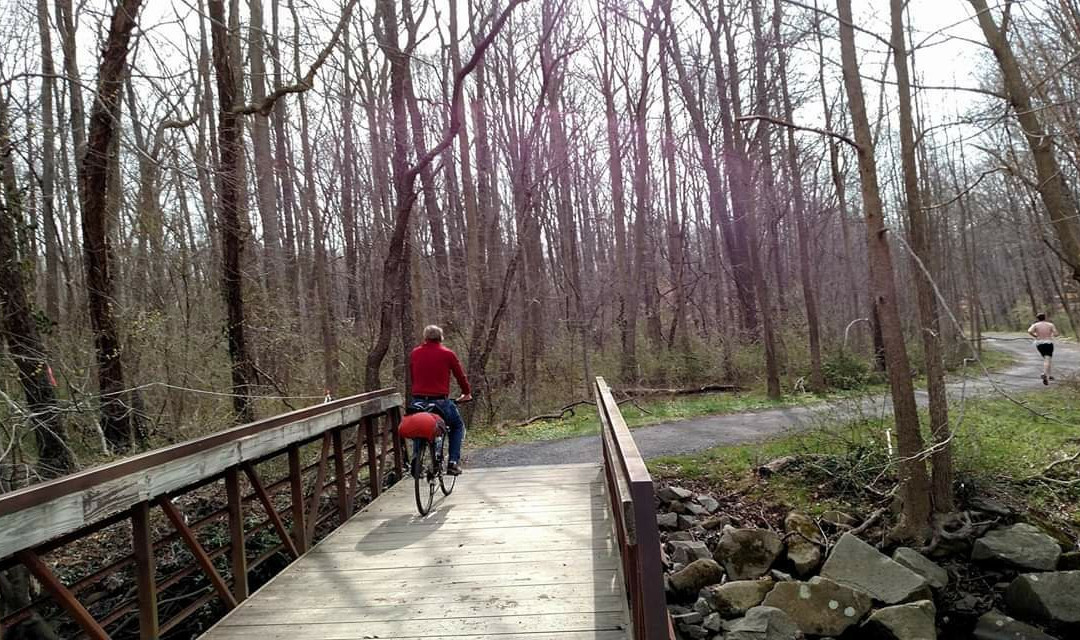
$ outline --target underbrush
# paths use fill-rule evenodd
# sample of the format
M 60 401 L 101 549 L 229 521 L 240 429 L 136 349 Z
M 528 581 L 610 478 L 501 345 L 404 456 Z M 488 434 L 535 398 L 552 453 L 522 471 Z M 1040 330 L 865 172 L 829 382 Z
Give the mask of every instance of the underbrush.
M 648 466 L 657 478 L 708 485 L 736 504 L 747 504 L 764 513 L 782 507 L 819 515 L 831 509 L 864 516 L 890 503 L 895 483 L 895 434 L 891 415 L 870 415 L 855 407 L 821 416 L 819 423 L 807 430 L 756 443 L 715 448 L 695 455 L 655 459 Z M 1001 397 L 978 398 L 951 405 L 957 497 L 961 507 L 973 496 L 990 497 L 1061 533 L 1075 544 L 1080 535 L 1080 417 L 1080 382 L 1069 382 L 1051 389 L 1022 395 L 1017 402 Z M 779 472 L 762 477 L 761 465 L 790 456 Z

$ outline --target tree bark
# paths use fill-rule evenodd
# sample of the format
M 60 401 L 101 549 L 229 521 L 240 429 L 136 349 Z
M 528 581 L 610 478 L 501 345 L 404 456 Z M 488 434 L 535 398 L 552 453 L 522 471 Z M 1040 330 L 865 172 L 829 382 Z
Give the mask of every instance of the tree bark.
M 237 422 L 254 421 L 254 410 L 250 400 L 251 387 L 254 382 L 254 369 L 247 350 L 245 308 L 243 294 L 241 265 L 243 248 L 240 201 L 240 165 L 242 157 L 242 130 L 234 106 L 238 104 L 234 74 L 234 61 L 230 57 L 223 0 L 207 0 L 211 27 L 212 56 L 217 78 L 219 109 L 218 139 L 220 155 L 217 168 L 218 188 L 218 219 L 221 235 L 222 265 L 222 293 L 227 312 L 226 332 L 231 365 L 233 404 Z
M 943 354 L 941 342 L 942 329 L 938 320 L 938 303 L 931 278 L 937 273 L 936 258 L 931 250 L 929 238 L 929 222 L 922 203 L 916 161 L 916 148 L 907 52 L 903 19 L 904 0 L 890 0 L 892 27 L 892 46 L 899 98 L 899 117 L 902 169 L 911 245 L 917 258 L 929 273 L 925 275 L 918 265 L 913 265 L 918 304 L 919 327 L 924 351 L 929 396 L 930 428 L 935 447 L 932 457 L 932 490 L 934 510 L 940 513 L 948 513 L 954 509 L 953 492 L 953 470 Z
M 898 306 L 891 253 L 886 233 L 871 131 L 867 115 L 856 54 L 851 0 L 837 0 L 844 82 L 858 150 L 859 169 L 865 216 L 867 248 L 874 305 L 880 320 L 897 433 L 903 515 L 894 535 L 901 539 L 923 539 L 927 534 L 931 512 L 930 485 L 925 466 L 920 457 L 923 447 L 918 414 Z
M 114 116 L 119 104 L 131 35 L 142 0 L 124 0 L 117 5 L 112 17 L 99 68 L 97 95 L 92 108 L 85 153 L 79 165 L 85 274 L 91 323 L 97 356 L 99 389 L 101 394 L 102 430 L 110 447 L 120 452 L 131 447 L 133 434 L 131 415 L 133 410 L 128 398 L 122 364 L 122 350 L 115 314 L 114 258 L 110 241 L 108 201 L 112 158 L 110 153 L 117 127 Z

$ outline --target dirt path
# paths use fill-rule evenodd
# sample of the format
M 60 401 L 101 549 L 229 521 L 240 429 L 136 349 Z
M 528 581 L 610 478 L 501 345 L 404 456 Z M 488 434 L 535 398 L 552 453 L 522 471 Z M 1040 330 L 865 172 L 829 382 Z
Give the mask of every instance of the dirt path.
M 634 429 L 634 439 L 646 458 L 690 453 L 725 444 L 739 444 L 770 437 L 788 431 L 807 427 L 825 414 L 840 412 L 877 412 L 887 410 L 888 404 L 882 397 L 869 397 L 840 403 L 766 410 L 757 412 L 703 417 L 659 424 Z M 966 380 L 959 377 L 948 385 L 955 402 L 961 396 L 983 395 L 994 392 L 994 385 L 1010 393 L 1041 389 L 1041 362 L 1029 339 L 1019 334 L 986 334 L 986 346 L 1011 353 L 1018 364 L 991 375 L 993 384 L 971 366 Z M 584 436 L 566 439 L 507 445 L 467 452 L 465 458 L 467 466 L 480 467 L 557 464 L 597 461 L 601 458 L 598 436 Z M 1059 377 L 1080 370 L 1080 348 L 1074 343 L 1058 343 L 1054 357 L 1055 374 Z M 918 402 L 926 404 L 926 392 L 918 392 Z

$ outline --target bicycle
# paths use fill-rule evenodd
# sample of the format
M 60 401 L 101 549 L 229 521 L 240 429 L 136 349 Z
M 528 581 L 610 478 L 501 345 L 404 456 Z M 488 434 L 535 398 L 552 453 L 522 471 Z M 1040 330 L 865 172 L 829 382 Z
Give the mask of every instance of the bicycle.
M 456 483 L 456 476 L 447 474 L 444 452 L 448 431 L 443 414 L 434 403 L 419 401 L 410 404 L 410 415 L 421 412 L 433 414 L 437 419 L 434 428 L 418 437 L 409 437 L 413 454 L 411 459 L 410 470 L 414 480 L 414 490 L 417 509 L 421 516 L 427 515 L 430 511 L 434 498 L 437 484 L 444 496 L 450 495 Z

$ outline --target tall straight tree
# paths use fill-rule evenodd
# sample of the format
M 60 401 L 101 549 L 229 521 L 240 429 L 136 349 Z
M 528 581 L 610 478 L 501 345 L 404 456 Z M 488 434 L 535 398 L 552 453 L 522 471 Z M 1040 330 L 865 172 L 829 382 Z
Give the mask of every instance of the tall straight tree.
M 242 147 L 240 119 L 235 110 L 237 95 L 235 76 L 236 62 L 231 56 L 223 0 L 208 0 L 208 11 L 211 24 L 212 55 L 216 78 L 219 108 L 218 136 L 219 154 L 217 173 L 217 214 L 221 237 L 222 265 L 222 294 L 227 313 L 226 332 L 231 365 L 233 408 L 239 422 L 254 421 L 254 411 L 250 400 L 251 386 L 254 381 L 254 369 L 248 354 L 245 330 L 246 321 L 242 285 L 241 263 L 243 250 L 240 197 Z
M 936 275 L 937 258 L 931 248 L 929 223 L 923 206 L 916 160 L 916 146 L 907 50 L 903 16 L 904 0 L 890 0 L 892 27 L 892 54 L 897 77 L 902 170 L 912 249 L 921 265 L 914 268 L 917 294 L 919 322 L 927 376 L 930 411 L 931 431 L 935 446 L 932 462 L 933 473 L 932 477 L 934 508 L 939 512 L 953 511 L 953 476 L 948 408 L 938 306 L 931 277 Z
M 102 429 L 109 446 L 120 452 L 131 447 L 133 433 L 132 409 L 125 386 L 121 346 L 115 313 L 114 259 L 109 230 L 109 197 L 110 171 L 118 170 L 111 161 L 110 151 L 114 142 L 117 126 L 114 115 L 117 111 L 126 68 L 129 42 L 142 0 L 123 0 L 116 5 L 102 52 L 99 68 L 97 91 L 92 108 L 84 155 L 79 164 L 84 263 L 89 310 L 97 357 Z
M 871 291 L 873 303 L 880 320 L 898 440 L 903 516 L 894 534 L 898 539 L 920 539 L 927 535 L 931 512 L 929 479 L 922 458 L 923 446 L 918 413 L 898 305 L 891 252 L 884 218 L 874 151 L 874 142 L 867 113 L 856 52 L 851 0 L 837 0 L 839 18 L 843 75 L 857 148 L 865 221 Z

